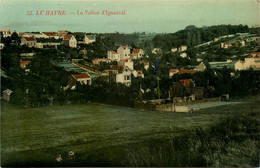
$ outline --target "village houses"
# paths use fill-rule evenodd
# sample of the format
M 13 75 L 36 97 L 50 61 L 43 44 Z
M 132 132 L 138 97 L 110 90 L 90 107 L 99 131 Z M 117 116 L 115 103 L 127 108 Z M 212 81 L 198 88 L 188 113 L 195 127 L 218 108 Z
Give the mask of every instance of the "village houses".
M 8 30 L 1 29 L 0 31 L 2 34 L 4 38 L 9 37 L 11 37 L 11 32 L 12 31 Z
M 85 34 L 84 39 L 83 37 L 83 42 L 84 44 L 88 44 L 96 42 L 96 35 L 91 35 L 93 34 L 89 35 Z
M 121 46 L 117 49 L 117 53 L 120 55 L 120 59 L 127 58 L 131 57 L 130 56 L 130 50 L 128 46 Z
M 257 70 L 255 69 L 260 69 L 260 52 L 254 52 L 250 53 L 250 54 L 247 58 L 246 57 L 244 61 L 238 60 L 235 64 L 234 66 L 235 70 L 246 70 L 251 68 Z
M 82 84 L 91 85 L 91 81 L 92 83 L 90 75 L 87 73 L 83 73 L 81 74 L 71 74 L 68 79 L 68 85 L 63 89 L 65 90 L 69 89 L 74 90 L 76 87 L 76 83 L 79 82 Z
M 58 39 L 60 38 L 57 32 L 43 32 L 41 33 L 45 35 L 49 38 L 53 38 Z
M 21 42 L 20 46 L 21 45 L 25 45 L 29 47 L 35 47 L 36 45 L 36 39 L 33 37 L 22 37 Z
M 128 67 L 124 66 L 115 65 L 111 65 L 110 67 L 109 74 L 109 82 L 112 83 L 121 83 L 127 86 L 130 86 L 131 84 L 131 71 Z
M 64 35 L 63 38 L 62 44 L 66 46 L 68 46 L 72 48 L 76 48 L 77 46 L 77 41 L 75 37 L 71 34 L 66 34 L 68 35 Z
M 142 71 L 140 70 L 133 70 L 132 73 L 134 77 L 139 77 L 144 78 L 144 75 Z
M 68 31 L 66 30 L 59 30 L 57 33 L 60 38 L 63 38 L 64 35 L 68 34 Z
M 144 51 L 141 49 L 134 49 L 131 54 L 132 59 L 135 59 L 133 60 L 137 59 L 142 58 L 144 54 Z
M 119 54 L 116 52 L 112 50 L 111 50 L 107 52 L 107 58 L 112 60 L 113 61 L 119 61 L 120 59 L 120 54 Z
M 126 66 L 127 67 L 131 70 L 135 69 L 134 68 L 134 64 L 131 58 L 123 58 L 125 59 L 121 59 L 118 63 L 119 66 Z

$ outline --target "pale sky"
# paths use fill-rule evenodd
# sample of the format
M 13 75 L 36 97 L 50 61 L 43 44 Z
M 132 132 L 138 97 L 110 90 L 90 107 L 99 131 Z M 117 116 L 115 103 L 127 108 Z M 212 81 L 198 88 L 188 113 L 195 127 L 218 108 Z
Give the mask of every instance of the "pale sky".
M 223 24 L 246 24 L 250 27 L 255 25 L 260 26 L 259 11 L 260 0 L 148 0 L 94 0 L 79 0 L 75 1 L 69 0 L 0 0 L 0 29 L 9 29 L 13 31 L 47 31 L 68 30 L 74 32 L 78 31 L 87 32 L 94 32 L 98 33 L 105 32 L 125 32 L 129 33 L 134 32 L 155 32 L 159 33 L 164 32 L 175 32 L 189 25 L 194 25 L 198 27 Z M 72 12 L 83 11 L 85 10 L 100 12 L 103 10 L 114 11 L 126 11 L 127 15 L 116 16 L 94 15 L 85 15 L 81 16 L 74 14 L 68 14 Z M 66 16 L 46 16 L 45 13 L 52 10 L 66 10 Z M 44 10 L 44 16 L 35 16 L 37 10 Z M 26 15 L 27 11 L 32 11 L 33 15 L 31 16 Z

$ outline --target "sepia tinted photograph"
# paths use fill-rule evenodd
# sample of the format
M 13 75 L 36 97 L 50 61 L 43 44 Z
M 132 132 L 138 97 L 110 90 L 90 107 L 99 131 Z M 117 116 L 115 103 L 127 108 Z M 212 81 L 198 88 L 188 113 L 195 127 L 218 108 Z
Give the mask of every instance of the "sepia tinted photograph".
M 52 0 L 0 0 L 0 38 L 1 86 L 0 167 L 6 167 L 259 167 L 260 139 L 260 0 Z

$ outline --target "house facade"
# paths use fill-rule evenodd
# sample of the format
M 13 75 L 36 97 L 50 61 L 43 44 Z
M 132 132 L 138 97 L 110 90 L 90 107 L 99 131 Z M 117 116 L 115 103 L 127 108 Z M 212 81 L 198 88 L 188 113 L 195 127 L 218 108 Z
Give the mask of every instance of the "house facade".
M 81 73 L 83 74 L 73 74 L 69 76 L 68 80 L 68 84 L 64 90 L 70 89 L 74 90 L 76 87 L 76 83 L 79 82 L 82 84 L 88 85 L 92 85 L 90 84 L 92 83 L 90 75 L 86 73 Z
M 118 63 L 119 66 L 126 66 L 127 67 L 131 70 L 135 69 L 134 68 L 134 64 L 131 58 L 123 58 L 125 59 L 121 59 Z
M 12 31 L 8 30 L 1 29 L 0 31 L 3 35 L 4 38 L 9 37 L 11 37 L 11 32 Z
M 255 70 L 259 70 L 260 68 L 260 55 L 256 55 L 255 57 L 253 56 L 247 58 L 246 57 L 244 61 L 238 60 L 234 65 L 235 70 L 246 70 L 251 68 Z
M 88 44 L 96 42 L 96 35 L 85 35 L 83 39 L 83 43 L 86 44 Z
M 130 49 L 126 46 L 121 46 L 117 49 L 117 53 L 120 55 L 120 59 L 126 58 L 130 58 Z
M 141 49 L 134 49 L 131 54 L 132 59 L 139 59 L 143 57 L 144 53 L 145 52 Z
M 78 47 L 77 46 L 77 41 L 75 37 L 71 34 L 66 34 L 68 35 L 64 35 L 63 38 L 62 44 L 69 47 L 74 48 Z
M 107 52 L 107 58 L 112 60 L 115 61 L 119 61 L 120 59 L 120 54 L 119 54 L 116 52 L 112 50 L 111 50 Z
M 22 37 L 21 42 L 20 46 L 21 45 L 25 45 L 29 47 L 35 47 L 36 45 L 36 39 L 33 37 Z
M 129 87 L 131 84 L 131 71 L 128 67 L 122 66 L 114 65 L 110 67 L 109 74 L 109 82 L 112 83 L 121 83 Z
M 142 71 L 138 70 L 133 70 L 132 73 L 134 77 L 139 77 L 144 78 L 144 75 Z

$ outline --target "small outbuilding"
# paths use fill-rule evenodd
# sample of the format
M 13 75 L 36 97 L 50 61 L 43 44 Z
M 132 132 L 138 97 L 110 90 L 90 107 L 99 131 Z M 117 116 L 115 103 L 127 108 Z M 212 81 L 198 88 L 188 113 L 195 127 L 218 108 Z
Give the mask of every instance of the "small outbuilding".
M 7 89 L 3 91 L 3 99 L 7 101 L 10 101 L 10 98 L 13 91 L 9 89 Z

